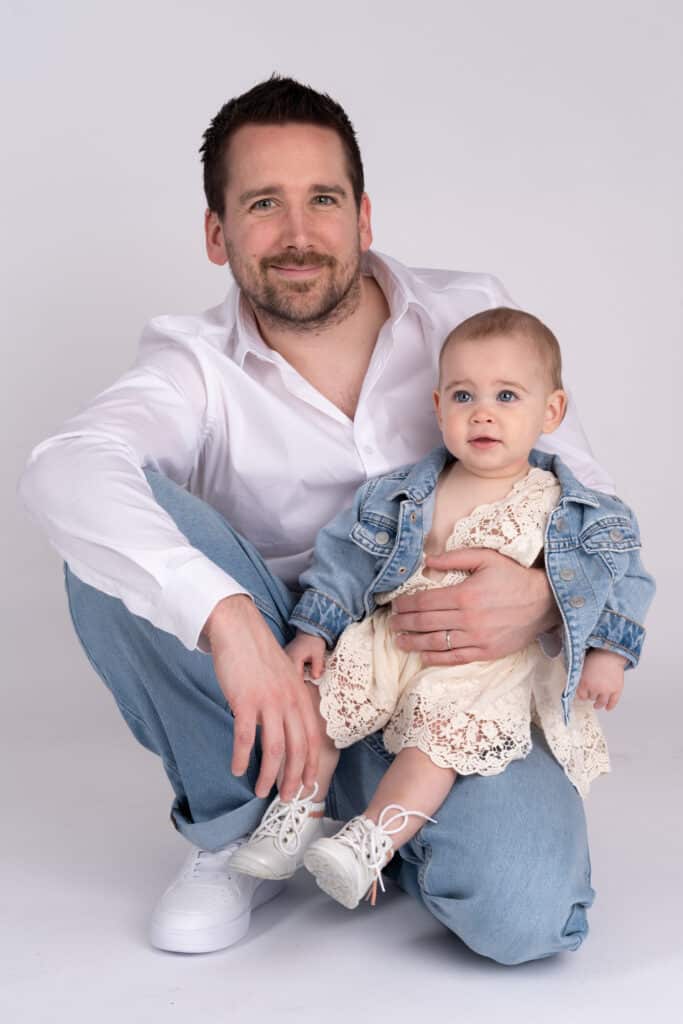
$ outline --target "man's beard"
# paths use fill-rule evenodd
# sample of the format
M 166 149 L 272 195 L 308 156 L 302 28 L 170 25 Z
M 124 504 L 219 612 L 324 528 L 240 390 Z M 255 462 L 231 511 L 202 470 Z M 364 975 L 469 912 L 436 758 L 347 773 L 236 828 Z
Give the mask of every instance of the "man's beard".
M 332 256 L 309 251 L 289 250 L 260 259 L 256 268 L 240 260 L 230 242 L 225 238 L 226 249 L 233 277 L 260 319 L 270 326 L 302 332 L 308 332 L 342 322 L 356 310 L 360 301 L 360 250 L 358 246 L 352 258 L 345 265 Z M 329 267 L 326 284 L 321 290 L 319 279 L 308 280 L 274 281 L 268 277 L 271 266 L 290 267 Z M 310 292 L 311 298 L 308 302 L 304 299 Z

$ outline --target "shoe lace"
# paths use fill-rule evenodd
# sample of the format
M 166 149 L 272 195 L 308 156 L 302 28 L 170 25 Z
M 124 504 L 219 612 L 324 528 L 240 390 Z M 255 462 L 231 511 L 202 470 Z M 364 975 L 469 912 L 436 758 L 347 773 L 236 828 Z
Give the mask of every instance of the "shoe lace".
M 396 803 L 385 806 L 379 816 L 377 823 L 361 816 L 354 818 L 345 825 L 335 838 L 340 842 L 348 846 L 361 857 L 369 869 L 375 872 L 375 877 L 366 898 L 370 900 L 371 906 L 375 905 L 378 882 L 382 892 L 386 892 L 382 877 L 382 869 L 391 857 L 385 856 L 393 847 L 392 836 L 404 829 L 410 816 L 417 816 L 436 824 L 436 819 L 418 811 L 409 811 Z
M 219 880 L 223 881 L 230 880 L 232 876 L 226 873 L 226 867 L 233 853 L 246 842 L 246 839 L 240 839 L 229 844 L 225 847 L 217 851 L 209 851 L 198 848 L 191 854 L 187 868 L 187 874 L 194 879 L 201 879 L 206 881 Z
M 310 814 L 311 808 L 319 789 L 318 782 L 313 782 L 313 792 L 306 797 L 301 796 L 304 789 L 303 784 L 299 789 L 293 800 L 286 802 L 281 800 L 279 796 L 274 799 L 266 811 L 262 820 L 252 834 L 251 840 L 273 836 L 274 844 L 282 854 L 295 854 L 300 846 L 302 829 Z M 285 840 L 291 836 L 291 845 L 285 848 Z

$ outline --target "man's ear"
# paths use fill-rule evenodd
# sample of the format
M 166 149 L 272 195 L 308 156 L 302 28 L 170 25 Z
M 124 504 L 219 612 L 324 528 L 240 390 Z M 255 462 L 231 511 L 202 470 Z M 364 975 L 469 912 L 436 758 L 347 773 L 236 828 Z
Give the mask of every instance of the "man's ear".
M 547 397 L 542 433 L 550 433 L 557 429 L 565 416 L 568 401 L 568 397 L 565 391 L 561 389 L 556 389 Z
M 228 262 L 228 257 L 225 246 L 225 242 L 222 223 L 217 213 L 207 209 L 205 213 L 205 219 L 204 223 L 205 231 L 205 240 L 207 256 L 212 263 L 222 266 Z
M 371 222 L 371 205 L 369 197 L 366 192 L 362 194 L 359 212 L 358 223 L 360 247 L 361 252 L 366 252 L 371 246 L 373 238 Z

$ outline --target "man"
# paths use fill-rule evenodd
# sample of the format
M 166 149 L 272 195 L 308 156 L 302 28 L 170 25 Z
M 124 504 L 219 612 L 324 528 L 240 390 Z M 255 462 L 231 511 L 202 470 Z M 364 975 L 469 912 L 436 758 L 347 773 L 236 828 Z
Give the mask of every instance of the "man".
M 292 80 L 274 77 L 225 105 L 204 135 L 205 233 L 209 260 L 229 267 L 237 283 L 221 306 L 199 317 L 159 317 L 146 327 L 136 366 L 33 452 L 21 484 L 24 499 L 66 562 L 66 583 L 74 626 L 93 665 L 108 686 L 136 738 L 161 757 L 175 793 L 171 820 L 196 847 L 154 911 L 150 941 L 164 949 L 197 953 L 229 946 L 248 929 L 251 909 L 277 894 L 280 885 L 230 874 L 230 856 L 259 820 L 281 764 L 283 800 L 315 780 L 318 750 L 309 698 L 282 647 L 292 636 L 287 620 L 318 529 L 349 502 L 359 482 L 423 456 L 439 439 L 430 404 L 439 348 L 448 331 L 472 312 L 510 302 L 497 281 L 489 276 L 410 270 L 371 251 L 371 211 L 353 127 L 338 103 Z M 578 947 L 587 931 L 585 908 L 593 901 L 582 803 L 538 735 L 532 754 L 498 778 L 461 778 L 432 824 L 401 850 L 388 872 L 474 950 L 508 964 Z M 429 664 L 489 660 L 521 648 L 556 625 L 556 613 L 542 569 L 527 570 L 488 550 L 445 555 L 435 565 L 473 571 L 463 585 L 401 599 L 394 623 L 406 649 L 420 650 Z M 376 735 L 344 752 L 326 811 L 346 820 L 364 806 L 390 758 Z M 549 444 L 586 484 L 610 489 L 571 412 Z

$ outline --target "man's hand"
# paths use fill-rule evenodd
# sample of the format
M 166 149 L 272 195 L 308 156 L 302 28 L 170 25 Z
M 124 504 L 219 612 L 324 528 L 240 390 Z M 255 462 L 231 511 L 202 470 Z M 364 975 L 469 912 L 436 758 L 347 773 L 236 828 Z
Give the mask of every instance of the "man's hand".
M 594 708 L 612 710 L 617 704 L 623 690 L 626 659 L 614 652 L 601 649 L 591 649 L 586 655 L 576 695 L 578 699 L 594 701 Z
M 238 777 L 246 772 L 255 737 L 256 726 L 261 725 L 262 762 L 255 790 L 257 797 L 267 797 L 282 765 L 283 771 L 279 792 L 284 800 L 293 799 L 300 785 L 311 788 L 317 776 L 320 738 L 311 700 L 302 679 L 291 660 L 280 647 L 252 600 L 244 595 L 237 595 L 220 601 L 205 624 L 204 634 L 209 642 L 217 679 L 234 716 L 234 745 L 231 769 Z
M 320 637 L 298 631 L 295 639 L 285 646 L 285 651 L 303 680 L 304 665 L 309 664 L 311 668 L 311 673 L 314 679 L 318 679 L 324 669 L 324 656 L 326 648 L 326 642 Z
M 512 559 L 488 549 L 466 548 L 426 559 L 426 567 L 440 571 L 459 570 L 473 573 L 470 578 L 455 586 L 430 589 L 402 596 L 394 601 L 390 627 L 399 634 L 396 643 L 402 650 L 423 652 L 423 665 L 448 665 L 494 660 L 522 649 L 559 622 L 559 616 L 545 573 L 542 569 L 527 569 Z

